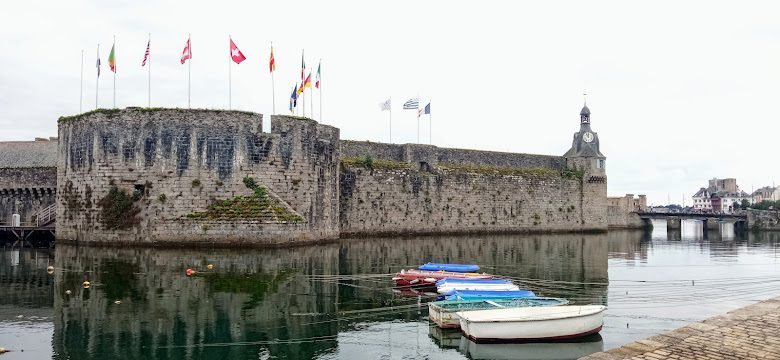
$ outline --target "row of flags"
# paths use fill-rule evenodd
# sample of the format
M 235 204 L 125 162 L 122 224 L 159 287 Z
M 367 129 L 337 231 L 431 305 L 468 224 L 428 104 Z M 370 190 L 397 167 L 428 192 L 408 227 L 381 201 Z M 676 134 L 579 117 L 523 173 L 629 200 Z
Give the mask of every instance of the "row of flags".
M 297 109 L 299 99 L 303 100 L 303 95 L 306 89 L 312 88 L 312 74 L 311 70 L 306 74 L 307 69 L 304 56 L 302 53 L 301 72 L 301 83 L 296 82 L 293 87 L 293 92 L 290 99 L 290 106 L 289 110 L 294 113 Z M 240 64 L 247 59 L 231 37 L 229 37 L 230 50 L 229 55 L 233 63 Z M 191 37 L 188 35 L 180 60 L 182 65 L 193 58 Z M 116 45 L 115 40 L 108 56 L 108 63 L 111 71 L 116 75 L 117 70 L 116 53 Z M 150 63 L 151 47 L 151 36 L 149 37 L 140 67 L 145 67 Z M 276 69 L 276 63 L 272 44 L 270 50 L 270 54 L 268 64 L 273 83 L 273 76 Z M 314 82 L 314 88 L 321 90 L 321 60 L 317 67 Z M 98 44 L 98 50 L 96 62 L 96 71 L 99 80 L 101 73 L 101 65 L 100 48 Z M 302 115 L 306 116 L 306 111 L 304 107 Z M 322 111 L 320 101 L 320 121 Z M 97 106 L 97 95 L 96 97 L 96 108 Z
M 432 144 L 432 130 L 431 104 L 430 100 L 424 108 L 419 107 L 420 104 L 418 96 L 410 99 L 403 103 L 402 109 L 407 110 L 417 110 L 418 127 L 417 136 L 418 144 L 420 139 L 420 118 L 422 114 L 429 115 L 429 144 Z M 392 144 L 392 99 L 390 97 L 385 101 L 380 103 L 380 112 L 389 111 L 390 115 L 390 141 Z

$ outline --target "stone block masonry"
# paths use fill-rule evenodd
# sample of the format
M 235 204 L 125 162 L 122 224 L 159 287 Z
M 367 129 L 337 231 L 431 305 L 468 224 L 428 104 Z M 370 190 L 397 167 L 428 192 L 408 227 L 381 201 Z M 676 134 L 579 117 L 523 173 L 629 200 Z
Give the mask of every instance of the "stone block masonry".
M 306 119 L 282 116 L 271 116 L 271 133 L 261 132 L 262 115 L 247 112 L 169 109 L 127 109 L 98 111 L 60 120 L 59 160 L 57 169 L 58 199 L 57 239 L 79 242 L 192 245 L 222 243 L 234 244 L 281 245 L 296 241 L 314 241 L 338 238 L 338 129 Z M 254 191 L 245 184 L 246 177 L 251 179 L 266 190 L 263 198 L 255 202 L 236 202 L 247 206 L 226 209 L 225 219 L 195 217 L 215 204 L 239 197 L 251 197 Z M 248 218 L 240 212 L 258 213 L 265 205 L 271 217 Z
M 0 224 L 10 225 L 13 214 L 19 214 L 23 225 L 31 225 L 35 223 L 36 214 L 42 209 L 54 203 L 56 196 L 56 165 L 57 143 L 56 139 L 49 140 L 43 139 L 39 141 L 0 142 Z
M 276 246 L 329 240 L 344 235 L 607 231 L 606 174 L 595 158 L 577 156 L 569 157 L 440 148 L 435 146 L 411 144 L 400 145 L 339 140 L 339 129 L 298 117 L 272 116 L 270 133 L 261 132 L 262 114 L 237 111 L 129 108 L 97 111 L 60 119 L 56 169 L 57 203 L 57 239 L 76 242 L 153 245 L 237 245 Z
M 605 211 L 599 211 L 590 199 L 605 196 L 607 186 L 592 186 L 584 182 L 581 174 L 564 175 L 553 169 L 518 169 L 510 173 L 497 173 L 484 167 L 449 169 L 441 166 L 431 172 L 408 169 L 371 169 L 359 166 L 343 166 L 341 176 L 340 218 L 342 235 L 405 234 L 536 232 L 606 231 Z

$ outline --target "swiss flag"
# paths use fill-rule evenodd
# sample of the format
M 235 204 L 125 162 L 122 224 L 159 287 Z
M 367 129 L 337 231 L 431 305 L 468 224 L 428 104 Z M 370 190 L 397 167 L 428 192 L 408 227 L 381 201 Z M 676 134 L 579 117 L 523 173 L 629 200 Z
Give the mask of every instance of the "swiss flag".
M 230 55 L 232 59 L 235 63 L 239 64 L 247 58 L 243 55 L 243 54 L 237 47 L 233 41 L 234 40 L 230 39 Z

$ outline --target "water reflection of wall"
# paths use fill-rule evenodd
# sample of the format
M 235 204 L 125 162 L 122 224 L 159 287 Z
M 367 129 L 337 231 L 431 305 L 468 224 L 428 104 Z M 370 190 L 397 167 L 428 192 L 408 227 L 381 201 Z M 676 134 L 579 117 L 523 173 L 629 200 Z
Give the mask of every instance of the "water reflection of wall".
M 2 289 L 0 297 L 0 305 L 7 306 L 14 308 L 19 307 L 21 312 L 27 312 L 21 309 L 42 308 L 52 308 L 53 276 L 47 273 L 46 267 L 54 263 L 53 253 L 48 251 L 15 249 L 0 252 L 0 285 Z
M 418 298 L 393 294 L 390 273 L 428 261 L 479 263 L 487 271 L 513 278 L 544 295 L 570 298 L 576 301 L 606 303 L 607 255 L 610 241 L 606 234 L 590 235 L 561 234 L 540 236 L 524 235 L 374 239 L 352 239 L 332 244 L 288 249 L 246 250 L 180 250 L 135 248 L 123 249 L 59 246 L 56 251 L 57 272 L 54 281 L 54 348 L 57 358 L 257 358 L 263 348 L 279 358 L 303 359 L 337 350 L 339 334 L 345 331 L 361 331 L 363 323 L 399 319 L 416 320 L 423 316 L 416 308 L 379 313 L 345 312 L 414 303 Z M 267 341 L 320 338 L 316 341 L 290 344 L 268 344 Z M 186 277 L 185 271 L 189 266 L 199 271 L 196 276 Z M 89 290 L 80 288 L 84 279 L 92 282 Z M 199 344 L 233 344 L 204 347 Z M 214 264 L 214 270 L 207 270 L 207 264 Z M 239 347 L 236 342 L 251 342 Z
M 609 257 L 630 260 L 646 260 L 648 255 L 648 247 L 650 239 L 650 233 L 646 231 L 628 230 L 612 230 L 607 234 L 608 242 L 608 247 Z
M 482 270 L 502 276 L 518 279 L 523 284 L 548 296 L 562 296 L 563 292 L 568 294 L 574 287 L 582 287 L 582 283 L 604 283 L 608 282 L 607 259 L 607 235 L 557 234 L 553 235 L 501 235 L 470 237 L 432 237 L 397 239 L 346 240 L 341 248 L 340 265 L 342 271 L 354 272 L 370 259 L 365 259 L 367 254 L 373 254 L 375 261 L 369 271 L 376 273 L 391 273 L 429 261 L 453 263 L 475 263 L 482 266 Z M 363 294 L 354 296 L 372 296 L 370 290 L 355 286 L 349 291 Z M 599 286 L 593 289 L 595 298 L 602 298 L 607 286 Z M 575 283 L 562 288 L 560 284 L 552 285 L 550 281 Z M 541 283 L 535 279 L 545 279 Z
M 197 348 L 198 343 L 226 343 L 335 335 L 336 329 L 329 323 L 313 326 L 305 324 L 296 314 L 332 314 L 335 309 L 336 285 L 317 281 L 300 281 L 310 275 L 335 273 L 338 247 L 334 245 L 281 250 L 259 251 L 200 251 L 178 250 L 82 248 L 58 245 L 56 256 L 58 267 L 65 271 L 56 273 L 54 294 L 55 320 L 54 348 L 59 358 L 175 358 L 256 358 L 261 345 Z M 309 358 L 316 352 L 331 347 L 334 343 L 316 342 L 284 350 L 290 358 Z M 188 278 L 184 272 L 188 266 L 204 272 Z M 87 290 L 80 288 L 86 278 L 93 285 Z M 214 271 L 206 274 L 206 264 L 214 264 Z M 72 295 L 66 295 L 66 290 L 72 290 Z M 274 345 L 267 345 L 272 352 Z

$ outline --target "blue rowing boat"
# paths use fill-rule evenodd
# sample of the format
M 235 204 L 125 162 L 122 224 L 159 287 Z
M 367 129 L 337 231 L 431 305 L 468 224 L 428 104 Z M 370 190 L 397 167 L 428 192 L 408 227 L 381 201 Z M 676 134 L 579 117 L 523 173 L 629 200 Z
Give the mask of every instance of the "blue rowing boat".
M 455 290 L 445 295 L 445 300 L 471 300 L 494 299 L 504 299 L 523 298 L 536 297 L 535 293 L 529 290 L 496 291 L 472 290 Z
M 419 270 L 434 271 L 446 271 L 463 273 L 476 272 L 480 270 L 479 266 L 471 264 L 456 264 L 434 263 L 429 262 L 419 266 Z

